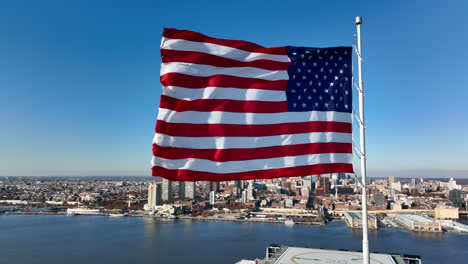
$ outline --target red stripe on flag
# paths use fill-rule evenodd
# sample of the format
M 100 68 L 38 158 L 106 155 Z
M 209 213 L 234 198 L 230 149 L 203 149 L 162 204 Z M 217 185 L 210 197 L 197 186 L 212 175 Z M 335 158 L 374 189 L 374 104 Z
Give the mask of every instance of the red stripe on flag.
M 315 121 L 295 123 L 267 124 L 246 125 L 242 124 L 199 124 L 177 123 L 171 123 L 161 120 L 157 120 L 156 127 L 156 133 L 164 134 L 172 136 L 193 137 L 254 137 L 271 136 L 289 134 L 293 134 L 317 132 L 327 132 L 352 133 L 352 123 L 325 121 Z
M 225 75 L 219 74 L 205 77 L 188 75 L 179 73 L 166 73 L 160 77 L 161 83 L 165 86 L 178 86 L 188 88 L 222 87 L 248 89 L 250 88 L 268 90 L 285 91 L 289 80 L 279 80 L 275 81 L 253 78 L 248 78 Z
M 242 149 L 191 149 L 171 147 L 164 147 L 153 144 L 153 155 L 159 157 L 167 159 L 181 159 L 192 158 L 203 159 L 220 162 L 235 161 L 275 158 L 280 157 L 327 153 L 352 153 L 352 143 L 307 143 L 309 144 L 304 144 L 266 147 Z
M 167 38 L 176 39 L 182 39 L 190 41 L 212 43 L 230 47 L 251 52 L 263 53 L 279 55 L 287 55 L 287 51 L 285 46 L 278 47 L 266 48 L 257 44 L 251 42 L 239 40 L 235 40 L 221 39 L 209 37 L 200 33 L 187 30 L 179 30 L 171 28 L 164 28 L 163 36 Z
M 186 170 L 182 169 L 172 170 L 157 166 L 152 166 L 152 176 L 161 176 L 169 180 L 176 181 L 225 181 L 238 180 L 261 179 L 268 179 L 282 177 L 294 177 L 328 173 L 354 173 L 352 164 L 344 163 L 333 163 L 331 164 L 322 164 L 301 166 L 286 168 L 273 169 L 234 173 L 214 173 L 199 171 Z
M 268 60 L 240 61 L 231 59 L 209 54 L 199 52 L 185 51 L 171 50 L 161 49 L 162 61 L 166 63 L 171 62 L 180 62 L 201 64 L 214 66 L 219 67 L 254 67 L 269 70 L 286 70 L 290 64 L 289 62 L 280 62 L 276 61 Z
M 270 102 L 264 101 L 246 101 L 223 99 L 199 99 L 190 101 L 182 100 L 163 95 L 162 94 L 160 101 L 160 108 L 170 109 L 178 112 L 189 111 L 209 112 L 214 111 L 234 112 L 241 113 L 273 113 L 288 112 L 288 106 L 286 101 L 281 101 L 277 102 L 271 101 Z

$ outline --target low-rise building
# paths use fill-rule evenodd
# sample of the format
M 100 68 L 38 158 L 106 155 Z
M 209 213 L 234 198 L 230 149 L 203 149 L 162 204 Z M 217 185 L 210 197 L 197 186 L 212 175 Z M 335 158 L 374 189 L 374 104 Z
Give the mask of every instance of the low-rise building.
M 363 216 L 361 212 L 347 212 L 344 214 L 347 225 L 351 228 L 362 228 L 363 218 Z M 368 214 L 368 229 L 378 229 L 378 224 L 377 219 L 374 215 Z
M 438 219 L 442 219 L 446 220 L 457 219 L 459 218 L 459 213 L 457 208 L 445 206 L 439 206 L 435 208 L 435 218 Z
M 442 232 L 442 230 L 441 223 L 437 222 L 435 219 L 427 217 L 417 215 L 405 214 L 406 215 L 398 214 L 395 221 L 404 227 L 413 231 L 422 232 Z

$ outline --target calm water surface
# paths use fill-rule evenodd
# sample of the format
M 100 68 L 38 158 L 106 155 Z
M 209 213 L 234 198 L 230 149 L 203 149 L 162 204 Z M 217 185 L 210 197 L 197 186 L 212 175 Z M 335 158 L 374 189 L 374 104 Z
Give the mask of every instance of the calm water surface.
M 272 243 L 286 245 L 338 249 L 361 250 L 361 233 L 350 231 L 342 221 L 334 221 L 324 227 L 296 225 L 291 227 L 280 224 L 246 223 L 179 220 L 158 220 L 150 218 L 114 218 L 98 216 L 12 215 L 0 214 L 0 263 L 82 264 L 87 263 L 175 263 L 232 264 L 242 258 L 263 258 L 266 246 Z M 415 254 L 423 256 L 423 263 L 468 263 L 468 235 L 456 233 L 432 234 L 418 234 L 401 229 L 386 228 L 369 234 L 372 251 Z

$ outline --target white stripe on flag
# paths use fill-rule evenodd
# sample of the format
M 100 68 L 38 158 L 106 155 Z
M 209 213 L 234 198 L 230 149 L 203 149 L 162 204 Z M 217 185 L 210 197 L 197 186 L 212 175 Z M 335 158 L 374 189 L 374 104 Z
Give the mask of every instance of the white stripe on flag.
M 227 149 L 250 148 L 293 145 L 315 143 L 352 143 L 352 139 L 350 133 L 328 132 L 310 132 L 312 133 L 289 134 L 273 136 L 253 137 L 192 137 L 172 136 L 156 133 L 153 140 L 154 143 L 160 146 L 184 148 L 189 149 Z
M 268 101 L 275 102 L 286 101 L 287 99 L 284 91 L 265 90 L 259 89 L 244 89 L 234 88 L 214 87 L 210 87 L 199 89 L 186 88 L 182 87 L 174 86 L 164 86 L 163 89 L 163 94 L 173 98 L 175 98 L 189 101 L 201 99 L 222 99 L 251 101 Z
M 200 76 L 204 77 L 216 75 L 220 74 L 248 78 L 254 78 L 274 81 L 279 80 L 288 80 L 288 74 L 286 70 L 280 70 L 274 71 L 270 70 L 266 70 L 253 67 L 219 67 L 208 65 L 180 62 L 170 62 L 168 63 L 162 63 L 161 68 L 161 76 L 168 73 L 178 73 L 190 75 L 195 76 Z
M 161 120 L 172 123 L 212 124 L 278 124 L 313 121 L 330 121 L 351 123 L 351 114 L 347 113 L 330 111 L 291 112 L 275 113 L 245 113 L 223 112 L 219 111 L 205 112 L 191 111 L 179 112 L 167 109 L 159 108 L 158 120 Z
M 259 170 L 283 168 L 312 165 L 317 164 L 344 163 L 352 163 L 352 154 L 334 153 L 327 153 L 325 154 L 315 154 L 283 157 L 275 158 L 238 161 L 219 162 L 201 159 L 192 158 L 171 160 L 159 157 L 153 157 L 152 162 L 152 166 L 160 166 L 170 170 L 180 169 L 209 172 L 212 173 L 228 173 L 245 172 Z
M 224 57 L 240 61 L 244 61 L 265 60 L 269 60 L 283 62 L 290 62 L 289 56 L 285 55 L 279 55 L 260 53 L 250 52 L 238 49 L 217 44 L 201 42 L 197 42 L 179 39 L 171 39 L 163 37 L 161 44 L 161 49 L 166 49 L 184 51 L 189 51 L 200 52 Z

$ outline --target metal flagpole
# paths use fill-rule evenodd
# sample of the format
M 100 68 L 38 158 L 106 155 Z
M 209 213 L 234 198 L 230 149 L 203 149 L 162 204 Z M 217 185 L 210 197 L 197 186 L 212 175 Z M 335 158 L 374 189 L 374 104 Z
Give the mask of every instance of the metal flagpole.
M 361 38 L 361 34 L 360 27 L 362 23 L 362 17 L 356 16 L 355 23 L 357 27 L 357 40 L 358 72 L 359 84 L 358 82 L 359 92 L 359 111 L 360 141 L 361 163 L 362 185 L 362 219 L 363 237 L 362 242 L 363 260 L 363 264 L 370 264 L 369 248 L 368 235 L 368 226 L 367 203 L 367 197 L 366 164 L 365 139 L 364 112 L 364 96 L 362 74 L 362 59 Z

